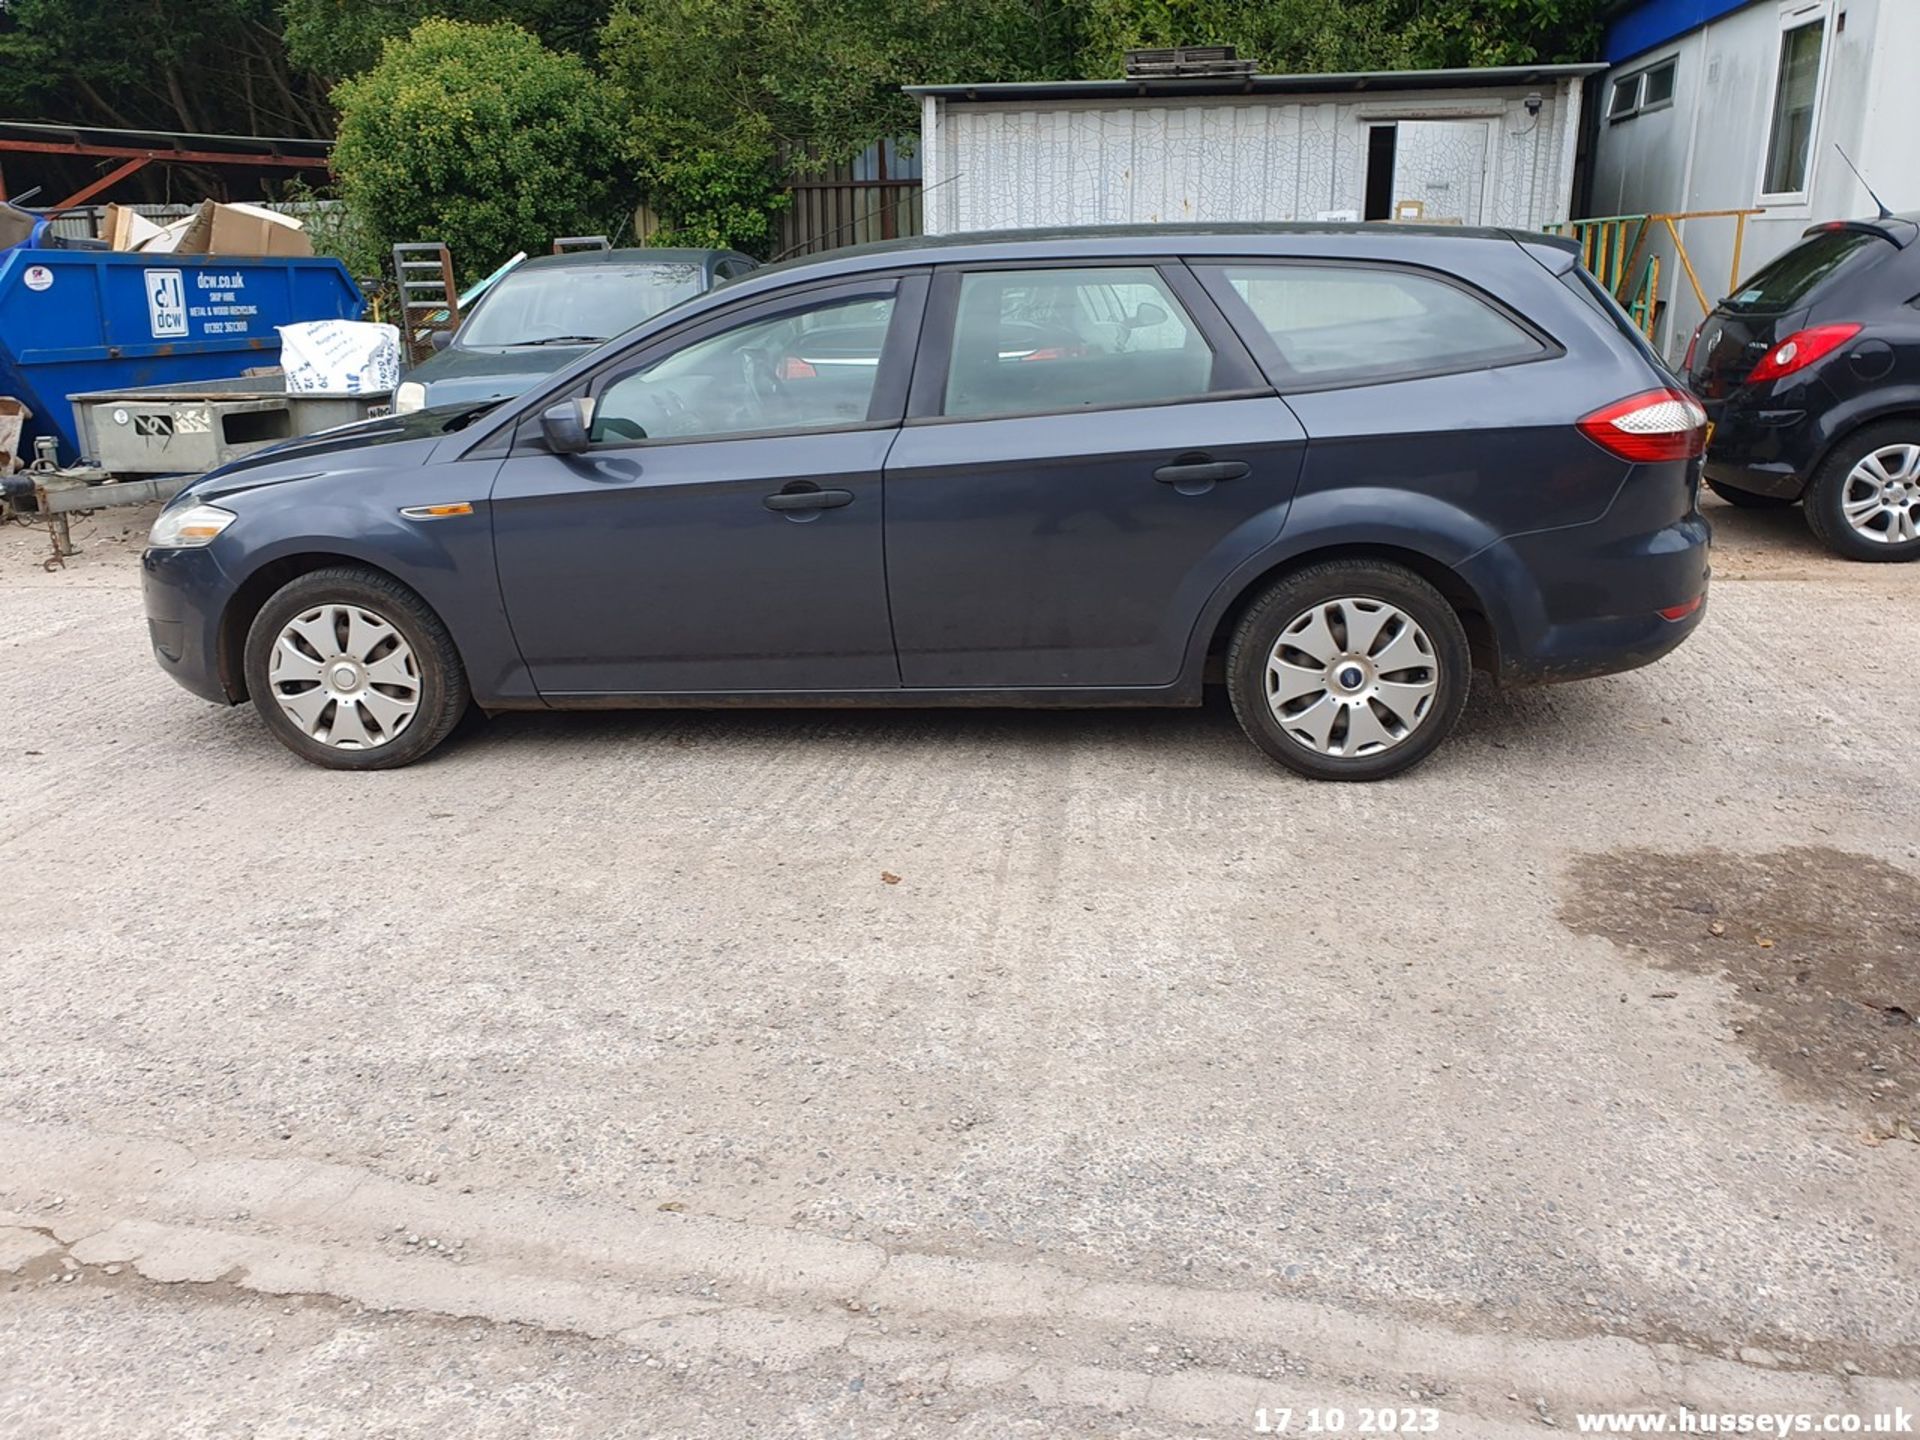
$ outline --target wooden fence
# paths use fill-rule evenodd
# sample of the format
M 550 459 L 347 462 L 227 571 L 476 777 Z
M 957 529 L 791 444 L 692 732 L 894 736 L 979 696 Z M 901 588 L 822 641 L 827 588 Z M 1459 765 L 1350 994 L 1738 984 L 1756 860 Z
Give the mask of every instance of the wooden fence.
M 916 236 L 923 232 L 920 167 L 917 155 L 906 153 L 906 141 L 888 140 L 877 143 L 852 161 L 827 165 L 803 154 L 794 158 L 795 178 L 787 188 L 792 201 L 779 217 L 775 257 L 787 258 L 863 243 Z

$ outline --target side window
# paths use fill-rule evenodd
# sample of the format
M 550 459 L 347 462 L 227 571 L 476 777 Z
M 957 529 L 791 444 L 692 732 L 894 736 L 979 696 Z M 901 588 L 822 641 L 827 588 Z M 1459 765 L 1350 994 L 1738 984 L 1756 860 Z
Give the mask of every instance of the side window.
M 1782 30 L 1770 131 L 1761 188 L 1764 196 L 1798 194 L 1807 190 L 1809 165 L 1813 150 L 1812 138 L 1815 125 L 1825 21 L 1820 18 Z
M 1638 73 L 1616 79 L 1613 85 L 1606 114 L 1610 120 L 1621 120 L 1637 112 L 1640 107 L 1642 76 Z
M 1297 381 L 1317 386 L 1366 382 L 1427 373 L 1466 370 L 1531 358 L 1545 352 L 1539 341 L 1484 300 L 1459 287 L 1432 276 L 1387 267 L 1274 264 L 1229 264 L 1214 269 L 1267 337 L 1286 371 Z
M 594 400 L 590 437 L 594 443 L 619 444 L 645 440 L 704 438 L 759 432 L 804 430 L 859 424 L 867 417 L 894 302 L 887 298 L 836 302 L 751 322 L 691 343 L 607 383 Z
M 1200 397 L 1213 390 L 1214 353 L 1202 333 L 1152 266 L 970 272 L 960 275 L 944 407 L 947 416 L 1015 415 L 1158 404 Z

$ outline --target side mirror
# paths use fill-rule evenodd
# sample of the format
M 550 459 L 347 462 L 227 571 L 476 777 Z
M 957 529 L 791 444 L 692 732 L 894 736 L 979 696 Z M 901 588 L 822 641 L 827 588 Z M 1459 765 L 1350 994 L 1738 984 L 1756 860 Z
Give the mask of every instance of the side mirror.
M 1130 330 L 1140 328 L 1151 328 L 1165 323 L 1169 317 L 1167 312 L 1161 307 L 1151 302 L 1143 302 L 1124 322 L 1124 328 Z
M 430 341 L 431 349 L 437 353 L 444 350 L 451 344 L 454 331 L 447 329 L 437 329 L 431 332 Z
M 586 403 L 580 397 L 557 402 L 544 409 L 540 417 L 541 429 L 549 449 L 557 454 L 580 454 L 590 447 L 589 413 Z

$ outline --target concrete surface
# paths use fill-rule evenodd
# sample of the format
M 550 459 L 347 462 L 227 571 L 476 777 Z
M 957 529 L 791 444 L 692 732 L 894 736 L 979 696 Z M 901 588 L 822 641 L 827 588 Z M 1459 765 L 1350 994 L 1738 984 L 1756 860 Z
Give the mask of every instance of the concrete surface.
M 1920 807 L 1914 799 L 1920 568 L 1853 567 L 1823 555 L 1794 513 L 1712 509 L 1721 535 L 1711 613 L 1693 643 L 1649 671 L 1555 690 L 1476 695 L 1453 742 L 1416 775 L 1379 787 L 1315 787 L 1270 768 L 1225 712 L 522 715 L 478 725 L 427 765 L 357 778 L 303 767 L 246 712 L 215 710 L 171 686 L 146 656 L 134 558 L 149 512 L 105 513 L 76 527 L 85 553 L 47 574 L 36 532 L 0 530 L 0 904 L 0 1433 L 34 1435 L 1223 1435 L 1252 1433 L 1257 1406 L 1432 1405 L 1455 1437 L 1534 1433 L 1581 1410 L 1678 1404 L 1861 1412 L 1920 1400 L 1920 1026 Z

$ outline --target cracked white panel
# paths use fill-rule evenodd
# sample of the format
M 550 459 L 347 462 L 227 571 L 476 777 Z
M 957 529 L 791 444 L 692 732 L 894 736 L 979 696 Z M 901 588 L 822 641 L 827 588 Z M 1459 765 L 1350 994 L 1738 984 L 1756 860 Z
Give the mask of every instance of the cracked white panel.
M 1523 92 L 1377 96 L 1291 101 L 1247 97 L 1121 102 L 1074 101 L 1045 104 L 944 104 L 931 113 L 942 193 L 930 210 L 930 228 L 939 231 L 1093 224 L 1311 220 L 1326 210 L 1364 209 L 1368 127 L 1377 123 L 1403 123 L 1402 149 L 1415 167 L 1393 197 L 1429 199 L 1429 212 L 1478 223 L 1536 226 L 1565 216 L 1569 178 L 1562 160 L 1566 86 L 1544 92 L 1540 117 L 1526 115 Z

